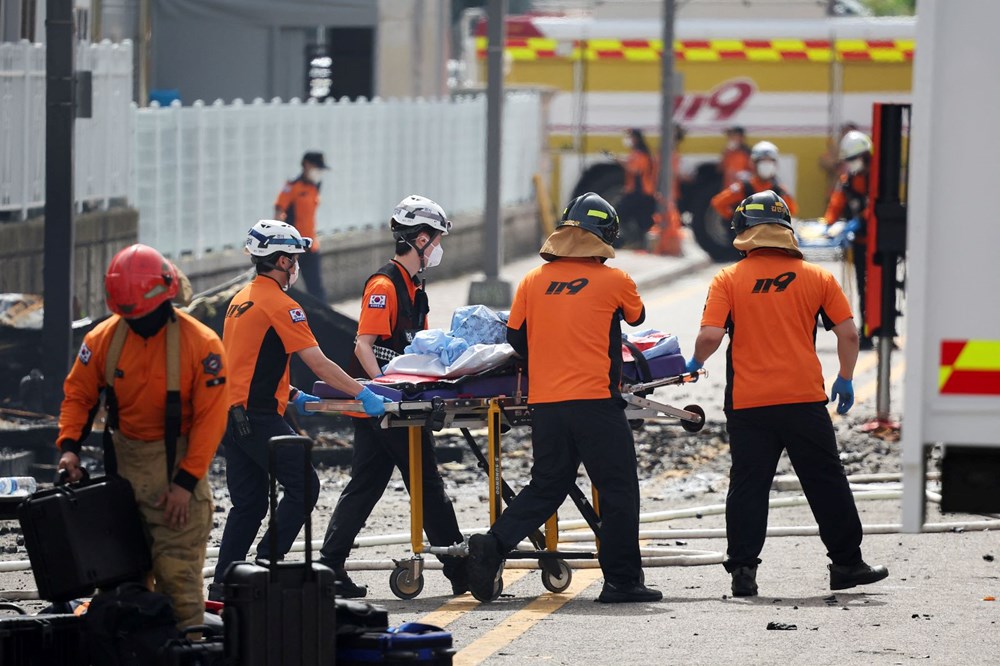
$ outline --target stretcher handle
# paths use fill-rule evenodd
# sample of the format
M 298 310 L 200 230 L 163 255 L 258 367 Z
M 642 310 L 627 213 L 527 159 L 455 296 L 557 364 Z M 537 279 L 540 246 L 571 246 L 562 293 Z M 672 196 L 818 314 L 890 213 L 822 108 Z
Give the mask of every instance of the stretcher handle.
M 351 412 L 364 413 L 363 403 L 359 400 L 347 399 L 322 399 L 317 402 L 311 402 L 305 403 L 304 408 L 306 411 L 316 413 L 342 413 Z M 385 403 L 385 413 L 388 415 L 398 415 L 400 412 L 400 402 L 393 402 L 391 403 Z
M 678 384 L 697 382 L 701 376 L 708 376 L 707 371 L 703 368 L 693 372 L 685 372 L 678 375 L 658 379 L 647 382 L 622 386 L 622 393 L 638 393 L 664 386 Z

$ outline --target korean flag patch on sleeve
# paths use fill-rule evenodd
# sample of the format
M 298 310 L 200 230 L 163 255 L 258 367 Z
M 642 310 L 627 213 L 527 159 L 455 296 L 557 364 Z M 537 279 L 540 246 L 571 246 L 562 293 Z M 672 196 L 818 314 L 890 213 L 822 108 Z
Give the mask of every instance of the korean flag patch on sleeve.
M 294 308 L 289 310 L 289 314 L 293 323 L 306 322 L 306 314 L 302 308 Z
M 374 309 L 386 309 L 387 296 L 384 294 L 373 294 L 369 296 L 368 307 Z
M 92 351 L 86 343 L 85 341 L 81 346 L 78 355 L 80 361 L 84 366 L 88 365 L 92 357 Z

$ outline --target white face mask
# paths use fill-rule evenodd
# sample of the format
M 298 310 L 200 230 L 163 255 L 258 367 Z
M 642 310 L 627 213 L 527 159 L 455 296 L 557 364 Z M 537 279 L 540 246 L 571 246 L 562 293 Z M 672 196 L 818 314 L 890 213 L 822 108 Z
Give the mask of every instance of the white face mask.
M 287 272 L 288 276 L 288 280 L 286 285 L 283 290 L 286 291 L 290 288 L 297 282 L 299 275 L 299 265 L 297 261 L 295 261 L 292 267 Z
M 443 256 L 443 250 L 441 245 L 435 245 L 432 249 L 429 255 L 426 256 L 426 261 L 425 268 L 431 268 L 439 265 Z
M 626 149 L 630 149 L 633 147 L 633 143 L 630 137 L 626 136 L 622 138 L 622 141 L 623 145 Z
M 306 173 L 306 177 L 312 182 L 316 184 L 320 183 L 322 179 L 322 170 L 317 168 L 310 168 Z
M 763 179 L 771 179 L 777 174 L 777 166 L 775 162 L 768 160 L 763 160 L 757 163 L 756 170 L 758 176 Z
M 862 171 L 864 167 L 864 159 L 860 157 L 846 162 L 846 166 L 848 171 L 850 175 L 855 175 Z
M 727 150 L 734 150 L 740 147 L 740 139 L 730 139 L 727 143 Z

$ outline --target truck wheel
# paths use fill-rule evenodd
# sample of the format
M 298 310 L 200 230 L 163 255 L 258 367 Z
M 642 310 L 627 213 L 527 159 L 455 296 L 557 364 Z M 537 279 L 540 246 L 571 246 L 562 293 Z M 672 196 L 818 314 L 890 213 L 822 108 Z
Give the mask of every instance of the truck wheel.
M 732 246 L 733 233 L 729 226 L 729 220 L 723 220 L 715 209 L 707 205 L 701 210 L 700 215 L 692 211 L 691 227 L 696 241 L 714 261 L 722 263 L 730 263 L 739 259 L 741 254 Z

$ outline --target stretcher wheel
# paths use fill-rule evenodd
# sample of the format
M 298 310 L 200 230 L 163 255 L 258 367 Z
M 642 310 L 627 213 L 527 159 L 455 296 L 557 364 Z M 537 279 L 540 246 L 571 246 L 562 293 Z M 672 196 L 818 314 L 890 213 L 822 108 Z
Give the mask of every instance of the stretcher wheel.
M 397 567 L 390 575 L 389 585 L 392 593 L 400 599 L 407 600 L 417 597 L 422 591 L 424 584 L 423 575 L 412 576 L 410 570 L 405 567 Z
M 682 420 L 681 423 L 682 427 L 688 432 L 693 433 L 699 432 L 705 426 L 705 412 L 699 405 L 689 405 L 683 408 L 686 411 L 692 412 L 699 415 L 701 417 L 701 421 L 697 423 Z
M 554 562 L 558 569 L 558 575 L 553 575 L 547 569 L 542 569 L 542 581 L 544 588 L 553 593 L 562 593 L 568 588 L 572 580 L 572 570 L 566 562 L 567 561 L 559 559 Z

